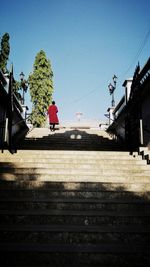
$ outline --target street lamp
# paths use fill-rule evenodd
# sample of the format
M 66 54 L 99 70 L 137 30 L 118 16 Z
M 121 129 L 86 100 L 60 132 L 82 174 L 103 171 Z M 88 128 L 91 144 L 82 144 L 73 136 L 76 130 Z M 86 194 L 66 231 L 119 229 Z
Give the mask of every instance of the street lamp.
M 80 121 L 81 117 L 83 114 L 82 112 L 76 112 L 76 116 L 78 121 Z
M 25 76 L 23 72 L 21 72 L 20 75 L 20 80 L 23 81 Z
M 112 94 L 112 100 L 111 103 L 113 108 L 115 105 L 114 94 L 114 90 L 115 92 L 116 86 L 117 77 L 115 74 L 112 79 L 113 79 L 113 83 L 114 83 L 112 86 L 111 82 L 108 86 L 110 94 L 111 96 Z
M 21 102 L 24 106 L 25 99 L 24 98 L 24 93 L 27 92 L 27 84 L 25 79 L 24 78 L 25 76 L 23 72 L 21 72 L 20 75 L 20 79 L 21 83 L 20 83 L 22 91 L 23 91 L 22 100 L 21 98 Z

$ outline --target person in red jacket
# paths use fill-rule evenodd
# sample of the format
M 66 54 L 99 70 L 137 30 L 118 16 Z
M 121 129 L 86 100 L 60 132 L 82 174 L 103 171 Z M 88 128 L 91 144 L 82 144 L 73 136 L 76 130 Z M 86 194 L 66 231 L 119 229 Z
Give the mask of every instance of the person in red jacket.
M 57 117 L 58 109 L 56 105 L 55 106 L 55 101 L 52 101 L 52 104 L 48 107 L 48 111 L 49 119 L 50 129 L 51 131 L 55 131 L 55 125 L 58 124 L 59 124 L 58 115 Z

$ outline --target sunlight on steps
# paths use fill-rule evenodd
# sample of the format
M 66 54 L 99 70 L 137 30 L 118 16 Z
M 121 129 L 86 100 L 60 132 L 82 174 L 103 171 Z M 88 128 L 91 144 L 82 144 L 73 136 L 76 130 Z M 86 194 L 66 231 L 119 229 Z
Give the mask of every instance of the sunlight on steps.
M 57 129 L 57 127 L 55 132 L 51 132 L 49 128 L 34 128 L 27 134 L 27 138 L 40 138 L 44 136 L 53 135 L 55 135 L 57 133 L 61 133 L 70 132 L 74 130 L 83 131 L 89 134 L 89 135 L 92 134 L 96 134 L 100 136 L 106 137 L 111 139 L 110 135 L 105 131 L 103 130 L 97 129 L 99 128 L 88 129 L 73 127 L 75 128 L 71 127 L 73 128 L 65 128 Z
M 150 244 L 150 167 L 136 151 L 132 155 L 120 144 L 108 136 L 106 132 L 94 129 L 60 129 L 53 133 L 46 129 L 34 129 L 27 137 L 25 141 L 13 155 L 6 151 L 0 154 L 0 252 L 2 266 L 21 267 L 45 267 L 51 266 L 58 267 L 63 266 L 68 267 L 72 266 L 77 267 L 101 267 L 150 266 L 149 250 Z

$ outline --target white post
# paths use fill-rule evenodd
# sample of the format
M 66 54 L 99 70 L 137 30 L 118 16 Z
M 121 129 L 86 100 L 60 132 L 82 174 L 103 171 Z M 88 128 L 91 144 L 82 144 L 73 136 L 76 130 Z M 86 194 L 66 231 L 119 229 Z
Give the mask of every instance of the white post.
M 140 120 L 140 142 L 142 146 L 143 144 L 143 123 L 141 118 Z

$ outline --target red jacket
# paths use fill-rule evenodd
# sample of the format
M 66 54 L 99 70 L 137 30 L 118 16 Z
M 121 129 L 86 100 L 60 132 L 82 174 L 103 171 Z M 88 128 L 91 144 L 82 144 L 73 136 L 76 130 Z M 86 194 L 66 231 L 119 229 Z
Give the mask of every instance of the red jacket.
M 59 122 L 57 114 L 58 110 L 57 106 L 52 104 L 53 105 L 50 105 L 48 109 L 49 121 L 51 123 L 58 124 Z

